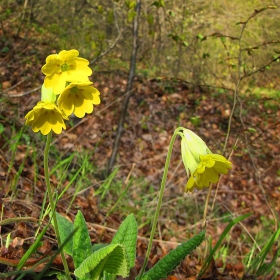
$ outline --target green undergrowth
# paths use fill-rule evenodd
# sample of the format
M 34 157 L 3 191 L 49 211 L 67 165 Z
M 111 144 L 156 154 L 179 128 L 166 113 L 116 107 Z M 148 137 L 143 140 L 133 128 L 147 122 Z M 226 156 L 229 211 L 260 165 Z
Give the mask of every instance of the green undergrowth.
M 121 174 L 121 170 L 117 168 L 105 179 L 98 179 L 100 171 L 94 161 L 94 149 L 90 153 L 87 149 L 79 152 L 69 152 L 62 154 L 56 145 L 52 145 L 50 153 L 50 175 L 58 179 L 55 183 L 59 192 L 58 200 L 67 200 L 66 212 L 77 208 L 74 202 L 76 197 L 85 193 L 89 188 L 94 188 L 94 195 L 98 198 L 100 207 L 106 216 L 118 215 L 122 221 L 128 214 L 133 213 L 137 222 L 139 231 L 144 235 L 148 230 L 156 207 L 158 187 L 143 177 L 138 178 L 132 175 L 125 184 L 125 179 Z M 218 270 L 226 270 L 226 263 L 236 263 L 241 260 L 245 272 L 249 274 L 265 274 L 264 270 L 272 271 L 276 276 L 279 272 L 276 265 L 279 261 L 279 250 L 275 243 L 276 239 L 279 235 L 279 231 L 275 231 L 273 221 L 262 216 L 256 226 L 260 229 L 258 233 L 250 236 L 244 228 L 237 241 L 234 236 L 235 226 L 231 228 L 215 250 L 210 246 L 210 251 L 215 260 L 221 260 L 223 265 Z M 31 183 L 30 198 L 40 178 L 40 171 L 42 167 L 42 155 L 43 147 L 39 143 L 43 142 L 42 136 L 31 137 L 26 127 L 18 130 L 15 124 L 9 125 L 11 135 L 6 132 L 7 121 L 2 117 L 1 122 L 3 126 L 1 133 L 2 148 L 6 153 L 9 164 L 7 178 L 13 178 L 7 181 L 9 186 L 8 194 L 15 199 L 19 192 L 17 188 L 19 180 L 28 174 L 27 169 L 31 169 L 32 178 Z M 165 240 L 175 240 L 179 243 L 199 232 L 199 227 L 194 226 L 201 222 L 203 214 L 203 205 L 197 202 L 196 196 L 178 196 L 166 195 L 164 199 L 156 237 Z M 245 101 L 247 111 L 257 110 L 261 104 L 267 109 L 267 102 L 274 102 L 279 100 L 279 93 L 275 91 L 268 91 L 266 95 L 255 93 L 242 93 L 241 96 Z M 214 228 L 225 227 L 236 217 L 235 213 L 229 213 L 216 206 L 208 220 Z M 219 94 L 231 95 L 219 92 L 211 94 L 213 98 L 218 98 Z M 275 113 L 274 106 L 268 108 Z M 193 120 L 193 126 L 200 125 Z M 239 249 L 243 247 L 248 249 L 244 251 Z M 19 153 L 23 155 L 17 159 Z M 42 212 L 40 218 L 46 214 Z M 12 173 L 13 168 L 17 173 Z M 217 239 L 217 235 L 212 237 Z

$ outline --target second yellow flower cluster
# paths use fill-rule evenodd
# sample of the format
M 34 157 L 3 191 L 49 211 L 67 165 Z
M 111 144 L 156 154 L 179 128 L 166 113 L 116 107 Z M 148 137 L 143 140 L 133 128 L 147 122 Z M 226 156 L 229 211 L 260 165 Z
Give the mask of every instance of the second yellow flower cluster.
M 79 52 L 73 49 L 68 51 L 64 50 L 57 54 L 49 55 L 46 59 L 46 63 L 42 68 L 42 72 L 46 75 L 42 89 L 42 93 L 41 100 L 37 104 L 25 117 L 27 125 L 31 125 L 34 132 L 42 131 L 41 132 L 44 136 L 51 132 L 51 130 L 58 134 L 66 127 L 64 122 L 72 113 L 79 118 L 83 118 L 86 113 L 93 113 L 93 105 L 97 105 L 100 104 L 100 94 L 98 90 L 92 86 L 93 83 L 89 80 L 89 76 L 93 73 L 89 66 L 89 61 L 79 57 Z

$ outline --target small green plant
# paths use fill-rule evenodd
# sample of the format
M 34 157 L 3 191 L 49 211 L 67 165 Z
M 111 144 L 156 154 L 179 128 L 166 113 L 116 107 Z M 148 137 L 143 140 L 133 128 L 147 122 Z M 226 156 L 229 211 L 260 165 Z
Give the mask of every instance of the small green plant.
M 272 258 L 270 258 L 270 261 L 266 260 L 268 255 L 271 251 L 274 244 L 279 241 L 280 229 L 280 227 L 278 230 L 274 232 L 272 236 L 268 240 L 261 251 L 255 255 L 254 252 L 255 251 L 255 247 L 253 247 L 247 259 L 247 270 L 245 274 L 247 276 L 256 278 L 260 276 L 264 276 L 269 274 L 276 265 L 277 267 L 276 262 L 277 262 L 280 255 L 280 250 L 278 247 L 276 250 L 272 255 Z
M 191 117 L 190 120 L 192 124 L 196 127 L 200 126 L 201 122 L 201 118 L 198 116 L 193 116 L 195 117 Z
M 75 269 L 74 275 L 84 280 L 97 279 L 116 279 L 116 276 L 128 277 L 131 269 L 135 264 L 136 252 L 137 234 L 138 230 L 136 221 L 132 213 L 123 221 L 110 244 L 95 244 L 93 247 L 90 241 L 89 233 L 84 219 L 82 214 L 79 210 L 75 218 L 74 224 L 70 223 L 67 219 L 56 213 L 59 226 L 59 232 L 63 241 L 67 242 L 64 248 L 66 253 L 73 257 Z M 166 277 L 180 262 L 183 258 L 199 245 L 204 239 L 205 232 L 201 232 L 193 238 L 182 244 L 172 251 L 161 260 L 151 269 L 143 275 L 142 279 L 160 279 Z

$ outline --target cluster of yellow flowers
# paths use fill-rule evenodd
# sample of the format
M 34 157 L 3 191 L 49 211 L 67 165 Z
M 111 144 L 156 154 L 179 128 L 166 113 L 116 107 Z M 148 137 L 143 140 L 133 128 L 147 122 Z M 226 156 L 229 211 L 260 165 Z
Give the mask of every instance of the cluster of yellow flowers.
M 232 163 L 225 158 L 221 155 L 217 154 L 213 154 L 202 139 L 190 130 L 181 127 L 181 131 L 178 133 L 181 137 L 181 152 L 184 165 L 189 179 L 186 185 L 186 192 L 195 190 L 193 188 L 202 189 L 205 187 L 209 187 L 210 183 L 217 183 L 220 174 L 227 174 L 229 169 L 232 167 Z
M 51 130 L 58 134 L 66 127 L 64 122 L 72 113 L 79 118 L 83 118 L 86 113 L 93 113 L 93 105 L 97 105 L 100 104 L 100 94 L 98 90 L 92 86 L 93 83 L 89 80 L 89 76 L 93 73 L 89 66 L 89 61 L 83 58 L 79 57 L 79 52 L 73 49 L 68 51 L 64 50 L 56 54 L 49 55 L 46 59 L 46 63 L 42 68 L 43 75 L 46 75 L 42 89 L 42 93 L 41 100 L 37 104 L 25 117 L 27 125 L 31 125 L 33 131 L 36 132 L 41 131 L 42 135 L 47 135 Z

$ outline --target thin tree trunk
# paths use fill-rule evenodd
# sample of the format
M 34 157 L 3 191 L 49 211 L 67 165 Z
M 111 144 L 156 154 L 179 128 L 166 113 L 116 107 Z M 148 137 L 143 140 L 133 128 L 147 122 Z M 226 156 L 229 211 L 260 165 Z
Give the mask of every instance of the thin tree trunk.
M 132 94 L 132 92 L 133 80 L 135 75 L 136 61 L 138 45 L 138 32 L 140 12 L 141 4 L 141 0 L 137 0 L 137 3 L 135 8 L 136 12 L 136 15 L 134 19 L 133 26 L 133 46 L 131 58 L 130 63 L 130 71 L 127 85 L 125 98 L 123 104 L 119 121 L 117 131 L 116 137 L 113 146 L 113 150 L 108 164 L 107 173 L 108 174 L 111 172 L 115 162 L 119 147 L 121 137 L 124 130 L 124 124 L 127 113 L 130 98 Z

